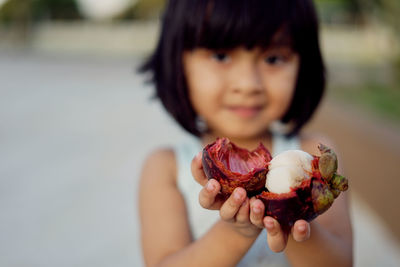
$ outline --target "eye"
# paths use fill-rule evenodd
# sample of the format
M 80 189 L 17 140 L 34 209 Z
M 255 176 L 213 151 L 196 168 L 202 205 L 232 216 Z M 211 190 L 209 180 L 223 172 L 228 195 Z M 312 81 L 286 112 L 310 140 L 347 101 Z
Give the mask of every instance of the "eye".
M 286 58 L 283 56 L 277 54 L 274 54 L 266 56 L 264 60 L 267 64 L 271 65 L 275 65 L 283 63 L 286 61 Z
M 228 62 L 230 58 L 227 52 L 213 52 L 211 56 L 215 61 L 223 63 Z

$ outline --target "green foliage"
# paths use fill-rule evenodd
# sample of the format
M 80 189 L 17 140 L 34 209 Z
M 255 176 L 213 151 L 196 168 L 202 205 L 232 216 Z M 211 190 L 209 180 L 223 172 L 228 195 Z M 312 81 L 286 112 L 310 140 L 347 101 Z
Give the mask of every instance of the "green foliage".
M 130 4 L 126 9 L 119 14 L 114 17 L 114 20 L 119 20 L 148 19 L 154 19 L 159 17 L 161 11 L 164 6 L 165 2 L 165 0 L 140 0 L 137 2 L 135 1 Z
M 392 26 L 395 31 L 400 38 L 400 21 L 399 17 L 400 13 L 400 1 L 398 0 L 372 0 L 373 4 L 376 9 L 378 9 L 378 15 L 381 20 Z
M 32 11 L 34 20 L 39 20 L 45 18 L 53 20 L 68 20 L 81 19 L 82 17 L 79 11 L 78 6 L 75 0 L 32 0 Z
M 400 83 L 395 81 L 395 84 L 385 84 L 374 81 L 370 82 L 366 81 L 356 86 L 351 87 L 337 87 L 331 88 L 333 96 L 340 99 L 340 100 L 355 104 L 373 111 L 394 121 L 400 124 Z
M 27 21 L 29 20 L 31 16 L 30 12 L 31 6 L 31 1 L 29 0 L 10 0 L 6 2 L 0 8 L 0 22 L 7 23 L 5 24 L 9 24 L 12 22 L 18 22 Z
M 81 19 L 82 15 L 80 14 L 76 0 L 7 0 L 0 8 L 0 21 L 6 24 L 19 23 L 27 23 L 31 21 L 50 20 L 64 20 Z
M 315 2 L 317 5 L 336 6 L 348 11 L 352 13 L 356 13 L 360 12 L 361 8 L 360 1 L 363 1 L 361 0 L 315 0 Z
M 400 21 L 399 17 L 400 11 L 400 0 L 315 0 L 316 5 L 323 22 L 338 22 L 334 19 L 341 18 L 351 18 L 350 20 L 356 19 L 356 22 L 365 21 L 371 18 L 376 18 L 385 23 L 392 26 L 400 36 Z
M 315 2 L 318 12 L 320 19 L 323 23 L 352 23 L 350 24 L 359 23 L 363 20 L 362 8 L 360 4 L 360 0 L 316 0 Z

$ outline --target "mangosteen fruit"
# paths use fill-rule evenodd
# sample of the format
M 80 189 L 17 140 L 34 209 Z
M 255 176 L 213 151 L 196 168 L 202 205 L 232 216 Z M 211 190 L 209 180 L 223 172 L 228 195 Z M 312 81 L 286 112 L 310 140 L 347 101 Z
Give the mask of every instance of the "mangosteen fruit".
M 224 197 L 228 197 L 236 187 L 242 187 L 246 190 L 249 197 L 261 193 L 265 188 L 266 175 L 268 171 L 268 164 L 272 157 L 269 152 L 261 143 L 255 150 L 251 151 L 238 147 L 227 138 L 218 138 L 215 142 L 206 146 L 203 150 L 202 159 L 204 172 L 209 179 L 214 178 L 221 184 L 221 193 Z
M 340 193 L 348 189 L 348 180 L 337 173 L 338 160 L 333 150 L 322 144 L 318 146 L 321 155 L 313 155 L 300 150 L 288 150 L 272 158 L 270 153 L 261 143 L 255 150 L 251 151 L 238 147 L 226 138 L 218 138 L 215 142 L 206 146 L 203 150 L 202 160 L 204 172 L 209 179 L 214 178 L 221 184 L 221 193 L 224 197 L 228 197 L 236 187 L 242 187 L 246 190 L 249 197 L 254 196 L 262 201 L 265 206 L 265 215 L 275 218 L 284 229 L 290 229 L 298 219 L 310 221 L 327 210 L 332 204 L 334 200 Z
M 347 190 L 348 186 L 348 182 L 346 178 L 336 173 L 338 164 L 336 154 L 329 148 L 321 144 L 318 146 L 321 156 L 311 155 L 303 151 L 297 150 L 291 150 L 283 152 L 272 159 L 270 163 L 266 181 L 266 190 L 255 197 L 262 200 L 265 206 L 265 215 L 270 216 L 278 220 L 280 224 L 287 228 L 293 226 L 296 220 L 303 219 L 309 222 L 327 210 L 333 203 L 335 198 L 343 191 Z

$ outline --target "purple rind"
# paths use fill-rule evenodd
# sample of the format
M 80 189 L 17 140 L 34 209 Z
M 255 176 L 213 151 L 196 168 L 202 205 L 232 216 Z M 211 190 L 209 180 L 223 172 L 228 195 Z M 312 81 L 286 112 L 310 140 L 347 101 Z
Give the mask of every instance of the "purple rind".
M 316 206 L 313 200 L 313 185 L 320 182 L 318 178 L 312 178 L 306 186 L 300 187 L 290 193 L 276 194 L 267 192 L 263 192 L 255 197 L 259 199 L 265 204 L 265 216 L 270 216 L 276 219 L 284 229 L 290 229 L 298 219 L 302 219 L 309 222 L 311 221 L 324 212 L 330 207 L 331 203 L 320 210 L 315 209 Z M 320 190 L 316 188 L 315 190 Z
M 268 171 L 268 168 L 253 171 L 245 175 L 234 177 L 230 177 L 227 175 L 215 164 L 207 150 L 210 146 L 206 146 L 203 150 L 202 161 L 203 165 L 203 169 L 208 179 L 216 179 L 220 183 L 221 187 L 221 194 L 227 197 L 233 192 L 235 188 L 240 187 L 244 188 L 246 191 L 248 196 L 251 197 L 261 193 L 265 188 L 266 175 Z

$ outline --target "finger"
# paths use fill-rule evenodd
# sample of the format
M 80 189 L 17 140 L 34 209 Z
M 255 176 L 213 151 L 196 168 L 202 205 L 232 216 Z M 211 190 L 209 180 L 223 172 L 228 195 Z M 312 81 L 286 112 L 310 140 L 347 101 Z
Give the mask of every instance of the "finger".
M 250 222 L 259 228 L 264 228 L 263 219 L 264 215 L 264 211 L 265 207 L 262 201 L 253 197 L 250 201 Z
M 280 252 L 284 250 L 286 246 L 288 237 L 286 233 L 283 232 L 279 224 L 276 220 L 269 216 L 265 216 L 263 220 L 265 228 L 267 229 L 267 234 L 268 244 L 270 248 L 273 252 Z
M 214 179 L 210 179 L 207 183 L 202 189 L 199 194 L 199 202 L 202 207 L 206 209 L 218 209 L 222 206 L 222 201 L 217 197 L 219 193 L 220 189 L 220 184 Z
M 197 182 L 203 186 L 207 183 L 208 179 L 205 174 L 203 169 L 202 162 L 202 151 L 200 151 L 193 159 L 191 163 L 191 168 L 192 174 L 194 178 Z
M 249 222 L 249 213 L 250 203 L 248 198 L 246 197 L 244 201 L 242 203 L 236 215 L 236 222 L 244 224 L 248 224 Z
M 310 236 L 310 225 L 307 221 L 303 220 L 297 220 L 291 230 L 292 234 L 294 240 L 298 242 L 302 242 L 308 240 Z
M 243 202 L 246 198 L 246 192 L 243 188 L 237 187 L 233 192 L 227 200 L 225 201 L 220 210 L 220 215 L 223 220 L 232 220 L 235 216 Z

